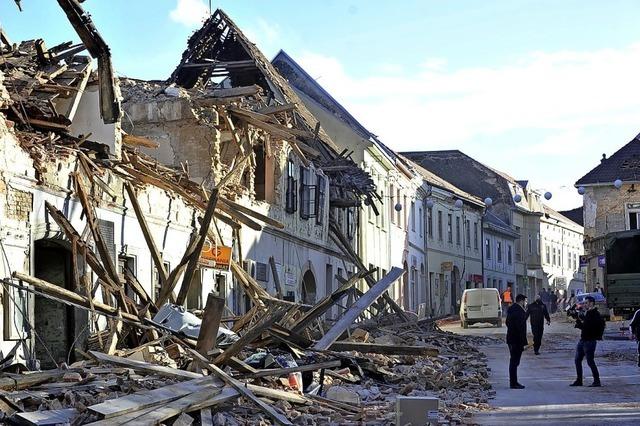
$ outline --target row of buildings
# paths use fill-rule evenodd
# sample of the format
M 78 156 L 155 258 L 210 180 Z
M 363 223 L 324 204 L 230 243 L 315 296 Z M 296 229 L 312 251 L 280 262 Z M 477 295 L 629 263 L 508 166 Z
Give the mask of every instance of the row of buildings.
M 465 288 L 494 287 L 503 290 L 509 285 L 531 297 L 543 288 L 564 289 L 579 269 L 583 227 L 542 203 L 542 195 L 525 181 L 518 181 L 458 151 L 395 152 L 361 124 L 291 57 L 282 51 L 270 62 L 224 12 L 218 10 L 193 34 L 175 71 L 166 82 L 114 78 L 107 49 L 88 16 L 70 21 L 93 57 L 99 57 L 97 69 L 92 71 L 90 57 L 77 55 L 82 46 L 63 45 L 46 50 L 41 40 L 12 44 L 3 35 L 0 52 L 10 65 L 0 69 L 0 187 L 6 196 L 0 198 L 1 277 L 9 279 L 16 270 L 106 303 L 113 296 L 96 290 L 106 285 L 77 253 L 78 244 L 104 245 L 126 288 L 130 272 L 153 300 L 159 300 L 172 272 L 180 269 L 191 236 L 197 232 L 208 194 L 216 187 L 221 193 L 209 234 L 209 245 L 229 254 L 226 261 L 204 259 L 190 282 L 177 285 L 178 299 L 191 309 L 201 309 L 210 291 L 224 296 L 233 315 L 248 311 L 253 297 L 232 265 L 236 263 L 267 292 L 284 300 L 312 304 L 337 290 L 344 281 L 364 267 L 376 281 L 397 265 L 406 273 L 388 292 L 394 303 L 421 316 L 439 316 L 456 313 Z M 73 356 L 72 346 L 81 344 L 104 323 L 42 296 L 5 285 L 2 302 L 0 358 L 55 363 Z M 78 180 L 89 188 L 101 236 L 94 234 L 78 195 Z M 64 214 L 79 234 L 71 240 L 52 217 L 52 205 Z M 122 297 L 126 304 L 140 302 L 128 289 Z M 326 315 L 329 322 L 345 308 L 337 306 Z M 137 208 L 145 218 L 147 231 L 143 232 Z M 358 259 L 344 254 L 352 248 Z M 25 74 L 36 80 L 25 85 Z

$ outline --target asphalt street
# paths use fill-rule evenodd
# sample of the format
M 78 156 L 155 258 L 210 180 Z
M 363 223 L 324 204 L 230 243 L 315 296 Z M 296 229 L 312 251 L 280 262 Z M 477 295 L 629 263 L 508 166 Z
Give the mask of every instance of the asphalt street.
M 562 425 L 569 424 L 592 425 L 640 425 L 640 370 L 636 362 L 636 342 L 621 334 L 620 329 L 626 323 L 614 322 L 608 323 L 605 339 L 597 344 L 596 361 L 599 368 L 603 387 L 599 388 L 580 387 L 568 387 L 575 378 L 574 351 L 580 333 L 565 317 L 558 315 L 552 318 L 552 325 L 546 328 L 540 355 L 535 356 L 530 346 L 523 355 L 519 370 L 519 381 L 527 388 L 522 390 L 509 389 L 508 374 L 509 351 L 504 341 L 506 327 L 498 328 L 487 325 L 477 325 L 463 330 L 458 323 L 443 325 L 443 329 L 459 334 L 493 336 L 501 340 L 479 347 L 487 356 L 490 370 L 490 379 L 497 396 L 490 401 L 492 409 L 473 418 L 480 425 Z M 591 372 L 584 360 L 585 385 L 591 383 Z

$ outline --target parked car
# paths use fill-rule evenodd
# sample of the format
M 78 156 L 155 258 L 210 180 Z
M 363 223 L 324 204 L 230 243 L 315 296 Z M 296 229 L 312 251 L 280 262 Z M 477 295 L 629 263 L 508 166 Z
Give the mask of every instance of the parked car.
M 459 313 L 462 327 L 467 329 L 469 325 L 476 323 L 491 323 L 498 327 L 502 327 L 502 310 L 500 296 L 498 290 L 494 288 L 479 288 L 477 289 L 468 289 L 464 291 Z
M 593 292 L 589 293 L 583 293 L 576 295 L 575 309 L 580 310 L 584 309 L 585 301 L 586 296 L 593 296 L 596 302 L 596 306 L 599 312 L 605 319 L 605 320 L 609 321 L 611 316 L 610 311 L 607 305 L 606 297 L 602 293 L 598 292 Z

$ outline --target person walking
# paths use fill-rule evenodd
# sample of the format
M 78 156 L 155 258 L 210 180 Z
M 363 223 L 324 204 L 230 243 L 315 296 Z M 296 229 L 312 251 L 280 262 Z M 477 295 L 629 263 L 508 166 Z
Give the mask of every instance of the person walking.
M 583 386 L 583 377 L 582 360 L 586 357 L 588 366 L 590 367 L 593 377 L 593 382 L 590 387 L 601 387 L 599 372 L 595 362 L 595 352 L 597 344 L 597 340 L 602 340 L 602 338 L 606 324 L 595 305 L 595 298 L 591 296 L 585 296 L 586 311 L 584 314 L 580 314 L 576 320 L 575 327 L 581 329 L 581 334 L 580 339 L 576 347 L 575 360 L 576 373 L 577 375 L 576 379 L 570 386 Z
M 543 288 L 540 294 L 542 302 L 547 306 L 547 309 L 549 306 L 550 296 L 550 292 L 548 292 L 546 288 Z
M 502 302 L 502 310 L 503 314 L 507 314 L 506 313 L 511 305 L 512 306 L 513 302 L 512 293 L 512 288 L 511 284 L 507 284 L 507 288 L 506 289 L 502 294 L 501 298 Z
M 552 314 L 556 313 L 557 312 L 558 302 L 558 297 L 557 292 L 553 291 L 552 290 L 550 297 L 550 310 Z
M 637 342 L 637 351 L 638 355 L 637 362 L 638 367 L 640 367 L 640 309 L 635 312 L 633 317 L 630 323 L 629 328 L 632 334 L 635 338 Z
M 509 371 L 510 389 L 524 389 L 525 387 L 518 382 L 517 373 L 524 347 L 528 345 L 526 330 L 526 319 L 527 317 L 525 308 L 526 298 L 523 294 L 518 294 L 515 299 L 515 303 L 508 308 L 506 321 L 507 331 L 506 341 L 510 352 Z
M 539 350 L 541 346 L 541 342 L 544 329 L 544 321 L 546 320 L 547 325 L 550 325 L 550 317 L 547 308 L 541 300 L 541 296 L 537 295 L 533 303 L 530 303 L 527 307 L 526 317 L 530 320 L 531 329 L 533 336 L 533 345 L 535 356 L 540 354 Z

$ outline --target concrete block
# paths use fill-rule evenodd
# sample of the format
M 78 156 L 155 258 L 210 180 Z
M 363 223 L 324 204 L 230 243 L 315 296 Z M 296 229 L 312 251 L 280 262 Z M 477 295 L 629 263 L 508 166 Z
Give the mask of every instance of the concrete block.
M 430 397 L 398 396 L 396 402 L 396 425 L 405 425 L 409 424 L 413 426 L 424 425 L 434 425 L 438 423 L 438 408 L 439 402 L 438 398 Z

